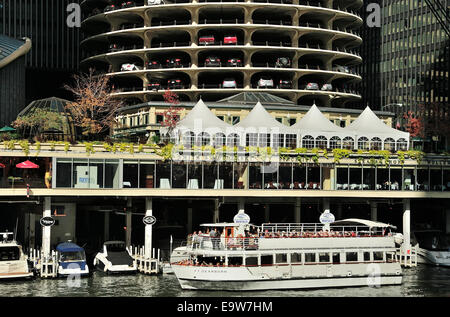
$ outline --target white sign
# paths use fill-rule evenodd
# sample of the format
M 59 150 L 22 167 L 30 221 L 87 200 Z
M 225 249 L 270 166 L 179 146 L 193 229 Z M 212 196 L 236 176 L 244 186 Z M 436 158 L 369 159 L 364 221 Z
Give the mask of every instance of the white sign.
M 250 222 L 250 218 L 248 214 L 242 213 L 237 213 L 233 219 L 234 223 L 247 224 Z
M 323 212 L 325 213 L 322 213 L 319 219 L 322 224 L 327 224 L 331 223 L 335 221 L 335 217 L 332 213 L 328 212 Z

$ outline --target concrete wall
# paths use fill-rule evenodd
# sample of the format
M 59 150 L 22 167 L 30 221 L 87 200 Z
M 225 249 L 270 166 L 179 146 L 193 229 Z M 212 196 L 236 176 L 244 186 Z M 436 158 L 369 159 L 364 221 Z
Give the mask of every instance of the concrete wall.
M 52 203 L 52 217 L 59 223 L 52 226 L 51 231 L 51 245 L 56 245 L 62 242 L 67 242 L 67 240 L 71 240 L 75 243 L 76 225 L 76 203 Z M 54 213 L 55 207 L 64 207 L 65 216 L 55 216 Z

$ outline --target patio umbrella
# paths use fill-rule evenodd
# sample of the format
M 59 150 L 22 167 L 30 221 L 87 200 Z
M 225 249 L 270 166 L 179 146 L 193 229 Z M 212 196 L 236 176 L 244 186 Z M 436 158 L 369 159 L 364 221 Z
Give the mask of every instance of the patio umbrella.
M 12 132 L 17 130 L 13 128 L 8 126 L 4 126 L 4 127 L 0 129 L 0 132 Z
M 5 168 L 5 165 L 1 163 L 0 164 L 0 168 Z
M 23 162 L 22 162 L 16 165 L 17 168 L 23 168 L 27 169 L 34 168 L 39 168 L 39 166 L 28 160 Z

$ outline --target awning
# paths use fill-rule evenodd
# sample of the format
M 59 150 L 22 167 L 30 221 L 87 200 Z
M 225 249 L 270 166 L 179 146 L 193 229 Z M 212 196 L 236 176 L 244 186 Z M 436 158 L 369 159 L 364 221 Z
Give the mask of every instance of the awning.
M 57 251 L 60 252 L 77 252 L 84 251 L 84 249 L 77 245 L 73 243 L 60 243 L 56 248 Z

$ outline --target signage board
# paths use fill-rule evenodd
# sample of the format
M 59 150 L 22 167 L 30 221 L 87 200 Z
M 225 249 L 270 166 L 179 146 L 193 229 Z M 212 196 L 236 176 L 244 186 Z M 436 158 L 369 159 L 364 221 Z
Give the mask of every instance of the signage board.
M 148 215 L 149 216 L 144 216 L 143 219 L 143 223 L 146 225 L 152 225 L 156 223 L 156 218 L 154 216 Z
M 49 226 L 53 226 L 55 223 L 55 219 L 54 219 L 51 217 L 44 217 L 40 219 L 40 222 L 41 226 L 47 227 Z

